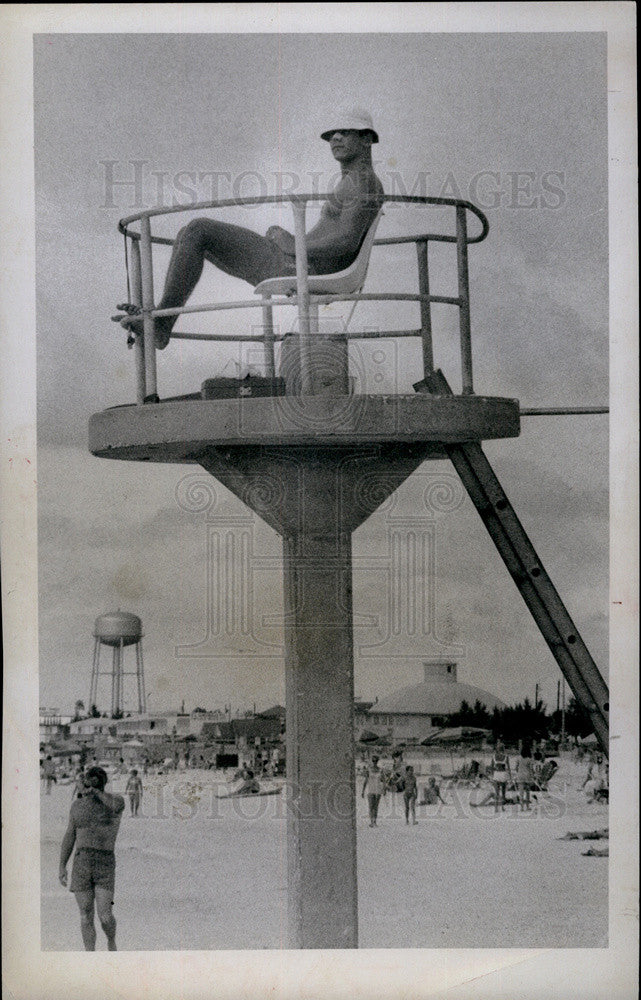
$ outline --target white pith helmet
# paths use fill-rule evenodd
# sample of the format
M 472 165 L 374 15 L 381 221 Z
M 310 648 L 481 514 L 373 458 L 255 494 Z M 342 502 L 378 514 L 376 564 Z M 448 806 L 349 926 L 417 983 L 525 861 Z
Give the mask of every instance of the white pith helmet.
M 372 117 L 369 112 L 362 108 L 348 108 L 339 110 L 333 117 L 335 123 L 333 127 L 321 133 L 321 138 L 328 142 L 335 131 L 346 130 L 369 131 L 372 135 L 372 142 L 376 143 L 380 140 L 374 127 Z

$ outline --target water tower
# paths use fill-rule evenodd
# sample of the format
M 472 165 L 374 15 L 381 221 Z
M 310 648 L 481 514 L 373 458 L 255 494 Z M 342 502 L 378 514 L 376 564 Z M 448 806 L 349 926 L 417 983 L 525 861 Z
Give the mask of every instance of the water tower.
M 124 676 L 136 676 L 138 703 L 138 712 L 142 714 L 146 711 L 142 647 L 142 623 L 140 618 L 134 614 L 119 610 L 102 614 L 96 620 L 94 630 L 95 639 L 89 705 L 97 705 L 99 675 L 104 674 L 111 676 L 111 715 L 122 714 L 124 701 Z M 135 670 L 128 671 L 124 670 L 124 648 L 134 646 L 135 654 Z M 105 670 L 100 670 L 101 651 L 104 646 L 112 648 L 111 665 Z

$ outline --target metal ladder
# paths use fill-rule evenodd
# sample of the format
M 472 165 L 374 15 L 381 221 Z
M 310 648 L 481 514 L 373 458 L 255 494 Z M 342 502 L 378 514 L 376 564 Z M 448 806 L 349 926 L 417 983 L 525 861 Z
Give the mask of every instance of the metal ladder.
M 589 715 L 602 750 L 608 755 L 608 721 L 609 699 L 608 688 L 547 573 L 481 447 L 478 443 L 446 444 L 442 445 L 448 455 L 543 636 L 578 702 Z M 453 394 L 441 370 L 430 373 L 414 387 L 416 391 L 441 396 Z

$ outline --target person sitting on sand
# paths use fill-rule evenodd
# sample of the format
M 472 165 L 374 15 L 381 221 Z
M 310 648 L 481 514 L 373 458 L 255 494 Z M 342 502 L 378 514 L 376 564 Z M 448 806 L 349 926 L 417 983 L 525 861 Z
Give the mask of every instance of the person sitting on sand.
M 231 794 L 235 795 L 256 794 L 260 792 L 260 785 L 254 774 L 253 770 L 245 765 L 241 770 L 240 775 L 242 779 L 242 785 Z
M 437 785 L 435 776 L 431 776 L 428 778 L 428 782 L 423 791 L 423 797 L 419 804 L 420 805 L 433 805 L 440 801 L 443 804 L 445 804 L 440 792 L 440 787 Z
M 599 802 L 608 801 L 609 795 L 609 790 L 606 779 L 599 775 L 589 780 L 584 784 L 584 788 L 587 798 L 588 804 Z

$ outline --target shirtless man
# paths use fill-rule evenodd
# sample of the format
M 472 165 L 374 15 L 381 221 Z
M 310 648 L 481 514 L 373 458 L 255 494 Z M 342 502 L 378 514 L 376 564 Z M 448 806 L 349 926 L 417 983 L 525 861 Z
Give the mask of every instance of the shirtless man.
M 341 179 L 328 200 L 323 204 L 319 221 L 306 236 L 309 273 L 313 275 L 332 273 L 348 267 L 356 257 L 364 237 L 384 201 L 382 184 L 374 172 L 370 148 L 378 139 L 371 117 L 366 111 L 356 108 L 330 116 L 329 127 L 320 137 L 330 144 L 332 154 L 341 166 Z M 296 274 L 294 235 L 278 226 L 271 226 L 264 237 L 243 227 L 199 217 L 180 230 L 174 244 L 162 297 L 156 308 L 165 309 L 184 305 L 201 277 L 205 259 L 226 273 L 245 280 L 254 286 L 271 277 Z M 157 318 L 155 322 L 156 347 L 163 350 L 168 344 L 177 316 Z M 129 331 L 142 332 L 141 316 L 126 316 L 120 322 Z
M 73 862 L 70 890 L 75 894 L 81 917 L 81 931 L 85 950 L 94 951 L 96 944 L 96 932 L 94 922 L 94 903 L 102 927 L 107 937 L 108 950 L 116 951 L 116 922 L 112 912 L 115 878 L 115 862 L 114 847 L 125 803 L 122 796 L 104 792 L 107 781 L 107 773 L 101 767 L 90 767 L 84 777 L 84 788 L 72 802 L 68 827 L 61 845 L 59 879 L 63 886 L 67 886 L 67 865 L 75 844 L 76 849 Z

